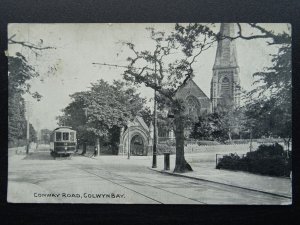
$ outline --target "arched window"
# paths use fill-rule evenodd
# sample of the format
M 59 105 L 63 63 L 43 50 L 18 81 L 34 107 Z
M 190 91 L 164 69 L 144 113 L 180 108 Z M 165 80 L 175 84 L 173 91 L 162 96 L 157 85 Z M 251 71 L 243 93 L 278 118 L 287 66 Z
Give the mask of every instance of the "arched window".
M 194 96 L 191 95 L 187 97 L 186 100 L 187 111 L 190 116 L 197 117 L 200 115 L 200 106 L 199 102 L 195 96 Z
M 221 87 L 222 96 L 231 96 L 230 91 L 230 82 L 228 78 L 226 77 L 222 80 Z

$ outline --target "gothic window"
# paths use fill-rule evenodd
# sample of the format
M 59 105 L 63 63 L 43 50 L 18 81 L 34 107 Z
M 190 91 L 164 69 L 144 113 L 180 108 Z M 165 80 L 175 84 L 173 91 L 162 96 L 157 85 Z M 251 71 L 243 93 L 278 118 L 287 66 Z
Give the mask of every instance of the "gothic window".
M 221 87 L 222 95 L 225 96 L 230 96 L 230 82 L 228 78 L 226 77 L 222 80 Z
M 198 117 L 200 113 L 200 105 L 196 97 L 195 97 L 191 95 L 186 98 L 187 111 L 189 115 L 194 117 Z

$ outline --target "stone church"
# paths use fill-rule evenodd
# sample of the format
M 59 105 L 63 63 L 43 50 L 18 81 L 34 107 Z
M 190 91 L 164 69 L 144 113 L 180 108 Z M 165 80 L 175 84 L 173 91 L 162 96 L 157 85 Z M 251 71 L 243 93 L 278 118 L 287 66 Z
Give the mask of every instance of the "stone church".
M 234 25 L 233 23 L 222 23 L 220 27 L 220 34 L 222 38 L 218 42 L 215 60 L 212 70 L 213 70 L 210 93 L 210 99 L 192 79 L 188 80 L 185 85 L 179 88 L 175 96 L 185 102 L 186 106 L 186 113 L 193 117 L 197 118 L 202 115 L 218 111 L 221 107 L 236 107 L 240 105 L 240 89 L 239 68 L 237 60 L 236 46 L 235 41 L 224 37 L 231 37 L 235 36 Z M 119 154 L 127 154 L 129 148 L 131 153 L 134 155 L 148 155 L 152 153 L 153 131 L 152 124 L 150 128 L 146 125 L 141 117 L 137 117 L 125 132 L 121 132 L 119 151 Z M 159 137 L 175 138 L 174 137 L 173 131 L 161 132 L 158 131 Z
M 219 107 L 226 106 L 230 106 L 235 107 L 240 105 L 240 87 L 239 68 L 237 60 L 236 46 L 235 41 L 227 38 L 222 38 L 218 43 L 215 60 L 212 70 L 213 70 L 212 81 L 211 79 L 210 100 L 195 82 L 191 78 L 185 86 L 178 90 L 177 97 L 183 99 L 186 104 L 186 113 L 191 115 L 200 116 L 204 113 L 217 111 Z M 230 23 L 222 23 L 220 29 L 220 33 L 222 37 L 231 37 L 235 36 L 234 28 L 234 24 Z
M 207 113 L 211 113 L 231 107 L 238 107 L 240 104 L 240 87 L 239 68 L 237 60 L 236 46 L 235 41 L 224 37 L 231 37 L 235 36 L 234 25 L 233 23 L 222 23 L 220 27 L 220 33 L 222 38 L 218 42 L 215 60 L 212 70 L 213 70 L 210 92 L 210 98 L 208 98 L 198 85 L 194 81 L 193 79 L 188 80 L 186 84 L 177 91 L 176 98 L 180 98 L 185 102 L 186 114 L 192 117 L 196 118 Z

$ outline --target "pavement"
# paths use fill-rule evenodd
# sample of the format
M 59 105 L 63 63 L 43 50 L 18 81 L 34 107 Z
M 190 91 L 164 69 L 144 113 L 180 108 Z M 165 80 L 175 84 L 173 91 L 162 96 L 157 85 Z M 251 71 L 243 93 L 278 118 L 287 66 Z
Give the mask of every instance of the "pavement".
M 183 177 L 207 181 L 215 183 L 227 185 L 231 186 L 275 195 L 290 198 L 292 198 L 292 184 L 290 178 L 278 177 L 267 176 L 248 173 L 246 172 L 215 169 L 215 163 L 206 163 L 200 164 L 196 159 L 200 157 L 199 154 L 191 154 L 186 156 L 187 163 L 188 161 L 194 170 L 186 173 L 175 173 L 173 172 L 175 164 L 175 155 L 170 155 L 170 170 L 164 170 L 163 156 L 158 156 L 157 168 L 148 167 L 150 169 L 162 173 L 170 175 Z

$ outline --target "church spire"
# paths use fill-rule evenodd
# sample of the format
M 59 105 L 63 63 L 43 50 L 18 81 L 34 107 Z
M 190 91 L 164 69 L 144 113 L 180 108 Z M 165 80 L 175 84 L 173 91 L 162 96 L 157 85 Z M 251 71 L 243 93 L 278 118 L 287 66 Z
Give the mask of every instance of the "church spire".
M 236 35 L 234 29 L 234 23 L 222 23 L 220 27 L 220 34 L 221 38 L 218 42 L 215 61 L 213 68 L 213 75 L 211 83 L 211 93 L 212 109 L 214 112 L 219 110 L 219 109 L 231 107 L 238 107 L 240 104 L 240 90 L 239 67 L 237 62 L 237 58 L 235 41 L 225 37 L 233 37 Z
M 223 68 L 234 67 L 238 67 L 236 49 L 235 41 L 228 38 L 223 38 L 226 37 L 233 37 L 236 35 L 234 29 L 234 24 L 232 23 L 222 23 L 220 29 L 220 35 L 222 39 L 218 41 L 218 43 L 215 61 L 213 68 L 214 69 Z

